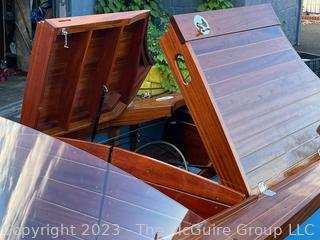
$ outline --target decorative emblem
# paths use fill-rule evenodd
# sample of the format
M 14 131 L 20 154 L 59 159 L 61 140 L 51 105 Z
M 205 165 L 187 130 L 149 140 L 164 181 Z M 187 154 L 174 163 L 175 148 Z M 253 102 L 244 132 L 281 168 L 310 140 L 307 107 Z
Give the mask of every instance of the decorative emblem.
M 194 18 L 194 24 L 196 27 L 199 33 L 201 33 L 203 35 L 208 35 L 210 32 L 210 28 L 209 24 L 206 20 L 206 19 L 199 15 L 196 15 Z

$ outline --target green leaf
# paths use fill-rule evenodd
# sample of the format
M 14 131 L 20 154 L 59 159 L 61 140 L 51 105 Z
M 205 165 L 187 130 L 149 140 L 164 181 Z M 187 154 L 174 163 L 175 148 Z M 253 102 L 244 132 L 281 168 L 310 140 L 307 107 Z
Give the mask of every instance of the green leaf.
M 151 9 L 158 10 L 158 4 L 152 1 L 152 2 L 150 3 Z
M 152 16 L 156 18 L 159 17 L 159 13 L 155 11 L 151 11 L 150 15 L 151 13 L 151 17 Z
M 100 4 L 102 8 L 106 6 L 106 4 L 104 0 L 98 0 L 99 5 Z
M 118 1 L 114 1 L 113 3 L 117 8 L 121 9 L 122 7 L 121 3 Z
M 167 29 L 169 22 L 169 17 L 167 13 L 160 7 L 159 1 L 155 0 L 97 0 L 97 3 L 95 9 L 97 13 L 107 12 L 106 13 L 132 10 L 147 9 L 151 10 L 149 23 L 148 28 L 148 45 L 149 53 L 153 60 L 161 75 L 161 84 L 163 88 L 169 91 L 174 92 L 178 91 L 177 83 L 173 75 L 165 57 L 159 44 L 159 39 Z
M 112 13 L 113 12 L 118 12 L 119 10 L 116 6 L 112 5 L 109 6 L 109 7 Z
M 97 4 L 95 7 L 95 11 L 98 13 L 103 13 L 104 11 L 100 4 Z
M 106 13 L 109 13 L 113 11 L 108 7 L 103 7 L 103 11 Z
M 206 8 L 204 4 L 202 4 L 198 6 L 197 10 L 201 12 L 206 10 Z

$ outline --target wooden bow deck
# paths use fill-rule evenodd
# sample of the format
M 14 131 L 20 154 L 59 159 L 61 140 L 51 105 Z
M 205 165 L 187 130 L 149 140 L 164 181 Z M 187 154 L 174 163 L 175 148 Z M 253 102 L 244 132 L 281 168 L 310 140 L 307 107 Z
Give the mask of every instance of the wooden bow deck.
M 177 234 L 174 239 L 272 239 L 274 231 L 267 235 L 246 234 L 241 236 L 236 227 L 243 222 L 245 228 L 254 227 L 281 228 L 282 234 L 276 238 L 283 238 L 287 233 L 290 225 L 292 230 L 320 207 L 319 198 L 320 171 L 318 150 L 320 146 L 320 138 L 316 131 L 320 123 L 319 107 L 320 101 L 320 80 L 304 63 L 292 47 L 281 29 L 280 23 L 270 5 L 259 5 L 248 7 L 173 16 L 168 31 L 161 40 L 161 44 L 176 78 L 215 169 L 223 184 L 251 196 L 237 207 L 233 207 L 203 223 L 200 227 L 213 226 L 231 226 L 231 234 L 186 236 Z M 194 24 L 195 15 L 199 15 L 208 22 L 210 30 L 206 35 L 200 33 Z M 259 192 L 258 185 L 263 182 L 278 194 L 272 197 L 258 196 Z M 182 57 L 189 72 L 190 79 L 186 79 L 178 67 Z
M 258 183 L 264 181 L 270 185 L 274 184 L 283 178 L 286 172 L 297 165 L 314 157 L 320 145 L 320 141 L 316 129 L 320 123 L 318 107 L 320 100 L 320 80 L 304 63 L 292 47 L 281 29 L 280 23 L 270 5 L 260 5 L 256 6 L 219 11 L 200 13 L 210 24 L 211 32 L 207 35 L 199 34 L 193 23 L 194 14 L 179 15 L 172 18 L 169 31 L 161 40 L 162 46 L 177 79 L 183 95 L 218 174 L 224 184 L 240 191 L 251 194 L 257 192 Z M 191 83 L 185 84 L 175 59 L 178 55 L 183 56 L 191 77 Z

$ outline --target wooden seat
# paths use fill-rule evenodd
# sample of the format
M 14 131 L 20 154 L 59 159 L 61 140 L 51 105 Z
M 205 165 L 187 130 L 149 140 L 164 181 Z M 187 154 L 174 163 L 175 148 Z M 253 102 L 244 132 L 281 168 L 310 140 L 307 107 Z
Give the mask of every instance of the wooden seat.
M 258 184 L 263 181 L 268 185 L 272 185 L 285 178 L 289 170 L 308 162 L 318 160 L 315 156 L 320 145 L 320 139 L 316 132 L 317 127 L 320 122 L 320 80 L 303 62 L 293 48 L 281 29 L 281 25 L 270 4 L 248 7 L 173 16 L 168 31 L 161 40 L 161 44 L 180 87 L 182 93 L 198 129 L 215 169 L 223 184 L 248 194 L 256 194 Z M 194 23 L 197 14 L 210 24 L 204 35 L 200 33 Z M 183 57 L 191 78 L 191 82 L 186 81 L 179 69 L 177 57 Z

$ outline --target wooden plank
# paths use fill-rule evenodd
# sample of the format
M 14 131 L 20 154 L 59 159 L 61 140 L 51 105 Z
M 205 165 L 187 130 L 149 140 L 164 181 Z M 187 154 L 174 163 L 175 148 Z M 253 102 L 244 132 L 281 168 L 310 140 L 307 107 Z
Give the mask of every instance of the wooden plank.
M 21 113 L 21 120 L 25 125 L 33 128 L 37 127 L 39 115 L 39 109 L 44 93 L 45 86 L 48 73 L 49 69 L 49 65 L 50 57 L 57 30 L 50 28 L 48 23 L 44 22 L 39 22 L 37 25 L 38 30 L 36 34 L 34 39 L 35 45 L 33 46 L 34 50 L 31 55 L 30 64 L 28 73 L 28 77 L 26 82 L 24 100 L 24 106 Z M 43 38 L 48 39 L 42 43 Z M 30 80 L 32 76 L 33 80 Z M 40 68 L 39 66 L 44 66 Z
M 97 168 L 87 165 L 66 160 L 61 160 L 56 166 L 54 170 L 50 174 L 50 179 L 58 182 L 62 182 L 70 186 L 74 186 L 82 189 L 101 194 L 103 191 L 103 179 L 105 175 L 106 171 L 102 169 Z M 13 166 L 11 171 L 18 175 L 23 169 L 24 164 L 28 161 L 28 148 L 15 147 L 14 151 L 18 152 L 16 155 L 17 159 L 14 163 L 14 168 Z M 49 162 L 47 162 L 40 166 L 39 167 L 39 171 L 37 172 L 39 180 L 37 180 L 35 185 L 38 186 L 40 182 L 47 181 L 48 168 L 50 168 Z M 49 155 L 45 156 L 49 161 L 56 161 L 60 158 L 53 156 Z M 29 172 L 24 174 L 31 179 L 33 172 Z M 85 177 L 86 181 L 82 181 Z
M 313 79 L 309 79 L 309 83 L 306 83 L 306 88 L 302 88 L 300 92 L 284 93 L 283 97 L 272 99 L 268 102 L 262 102 L 258 105 L 253 104 L 245 109 L 244 111 L 240 109 L 224 115 L 225 120 L 228 125 L 235 124 L 239 124 L 242 120 L 242 122 L 251 120 L 263 115 L 266 115 L 270 113 L 286 106 L 286 105 L 293 104 L 302 100 L 310 96 L 315 95 L 319 92 L 317 81 L 317 77 L 313 75 Z
M 319 120 L 309 126 L 298 130 L 288 135 L 273 142 L 267 146 L 258 150 L 250 155 L 243 157 L 243 164 L 246 172 L 250 172 L 257 168 L 261 167 L 265 164 L 295 149 L 300 146 L 304 143 L 314 140 L 317 136 L 313 129 L 315 126 L 319 125 Z M 258 159 L 257 156 L 261 156 Z
M 171 23 L 175 30 L 181 42 L 182 43 L 195 40 L 223 35 L 238 32 L 246 31 L 280 24 L 279 20 L 273 10 L 270 4 L 261 5 L 253 6 L 236 8 L 224 10 L 211 11 L 199 13 L 186 14 L 175 16 L 171 19 Z M 193 22 L 195 15 L 200 15 L 206 19 L 209 24 L 210 28 L 210 33 L 206 35 L 199 34 L 199 33 Z
M 305 64 L 298 59 L 291 61 L 282 63 L 268 67 L 252 72 L 231 78 L 225 81 L 220 82 L 216 84 L 211 84 L 212 88 L 211 88 L 213 93 L 217 100 L 239 92 L 245 91 L 251 88 L 255 88 L 262 84 L 272 81 L 280 75 L 286 75 L 295 73 L 299 71 Z
M 90 108 L 90 114 L 93 119 L 96 115 L 102 91 L 102 87 L 109 79 L 111 74 L 111 70 L 113 69 L 116 59 L 117 49 L 118 51 L 120 37 L 123 31 L 123 27 L 113 29 L 109 30 L 111 32 L 106 32 L 104 42 L 108 47 L 102 50 L 104 52 L 99 62 L 97 67 L 98 69 L 96 73 L 94 85 L 91 90 L 100 94 L 91 95 Z
M 224 204 L 220 203 L 221 199 L 217 197 L 221 191 L 215 185 L 211 187 L 212 182 L 194 175 L 183 174 L 182 179 L 183 183 L 181 183 L 177 177 L 179 173 L 183 173 L 183 171 L 157 161 L 125 151 L 119 149 L 115 149 L 112 155 L 114 160 L 110 162 L 124 170 L 125 170 L 139 166 L 143 166 L 143 168 L 138 168 L 131 172 L 137 177 L 148 183 L 163 193 L 195 212 L 202 217 L 205 218 L 209 217 L 229 207 L 230 206 L 225 204 L 234 204 L 239 202 L 244 198 L 240 195 L 236 196 L 237 200 L 233 200 L 221 201 L 226 203 Z M 78 140 L 61 138 L 59 139 L 82 149 L 98 157 L 101 155 L 100 151 L 102 151 L 102 157 L 106 158 L 106 152 L 109 152 L 109 147 L 103 145 L 92 143 L 88 143 Z M 203 185 L 207 192 L 207 194 L 205 194 L 204 190 L 186 191 L 186 189 L 199 188 L 199 184 Z M 164 183 L 169 181 L 175 177 L 176 184 Z M 166 172 L 164 178 L 158 175 L 162 172 Z M 111 178 L 116 182 L 116 177 L 112 174 Z M 224 193 L 227 195 L 236 194 L 232 190 L 231 193 Z M 137 156 L 141 160 L 140 162 L 136 160 Z M 126 162 L 130 167 L 124 167 Z M 137 173 L 137 169 L 140 169 L 141 173 Z M 123 182 L 123 177 L 121 181 L 121 185 Z M 208 193 L 212 191 L 212 193 L 208 195 Z M 209 195 L 216 196 L 214 198 Z M 125 160 L 130 159 L 130 162 Z M 192 178 L 195 178 L 192 183 Z M 179 186 L 186 186 L 179 188 Z M 172 186 L 176 186 L 173 189 Z M 162 170 L 159 171 L 160 167 Z
M 307 87 L 313 89 L 320 90 L 318 83 L 318 79 L 316 79 L 312 73 L 307 69 L 300 69 L 299 73 L 298 71 L 291 74 L 280 74 L 272 81 L 265 83 L 261 82 L 261 84 L 255 88 L 252 87 L 237 94 L 234 94 L 230 96 L 227 96 L 222 99 L 217 100 L 217 103 L 221 110 L 221 114 L 224 115 L 231 113 L 235 111 L 244 111 L 251 108 L 254 106 L 258 108 L 262 103 L 267 102 L 271 102 L 271 100 L 277 100 L 281 101 L 284 96 L 291 94 L 294 92 L 303 96 L 308 95 L 303 93 Z M 308 80 L 302 82 L 301 79 L 305 79 L 304 78 Z
M 136 206 L 127 201 L 120 201 L 116 199 L 107 196 L 104 200 L 104 206 L 102 212 L 103 220 L 109 222 L 111 218 L 114 224 L 121 222 L 121 226 L 124 228 L 139 234 L 141 234 L 152 239 L 156 236 L 156 232 L 152 231 L 141 231 L 140 223 L 143 224 L 143 219 L 148 219 L 147 226 L 157 226 L 157 229 L 161 229 L 161 235 L 164 236 L 170 235 L 176 232 L 176 230 L 182 223 L 181 218 L 172 216 L 164 215 L 158 212 L 152 211 L 148 209 Z M 134 219 L 129 217 L 123 217 L 128 216 L 128 212 L 132 216 L 134 216 Z M 187 225 L 191 226 L 192 224 L 190 223 Z M 176 212 L 177 215 L 180 214 Z
M 178 94 L 170 94 L 152 98 L 148 99 L 134 99 L 126 109 L 126 105 L 118 105 L 112 113 L 103 113 L 101 116 L 101 122 L 98 129 L 98 133 L 106 130 L 106 128 L 116 126 L 132 125 L 139 124 L 164 117 L 171 117 L 176 110 L 186 105 L 181 94 L 177 93 Z M 88 118 L 71 124 L 69 129 L 70 130 L 66 131 L 60 128 L 53 128 L 43 132 L 53 136 L 60 137 L 75 138 L 80 139 L 84 137 L 89 136 L 92 132 L 92 121 Z M 174 97 L 168 100 L 162 101 L 158 101 L 157 99 L 165 96 Z
M 161 192 L 178 202 L 192 211 L 196 213 L 203 218 L 206 219 L 219 213 L 229 208 L 231 206 L 226 205 L 204 198 L 181 191 L 153 183 L 146 182 Z
M 153 97 L 149 99 L 137 99 L 133 100 L 131 104 L 125 110 L 120 117 L 113 120 L 106 124 L 109 126 L 116 126 L 131 125 L 140 124 L 146 122 L 164 117 L 168 117 L 172 116 L 175 111 L 185 105 L 184 99 L 180 93 L 176 93 L 174 94 L 165 94 L 161 96 L 157 97 Z M 172 97 L 171 99 L 165 100 L 161 100 L 162 97 Z M 100 126 L 104 126 L 103 124 Z
M 240 62 L 238 62 L 228 65 L 215 68 L 211 68 L 204 71 L 209 84 L 216 83 L 223 81 L 249 72 L 253 72 L 262 68 L 265 68 L 286 62 L 292 61 L 299 58 L 296 52 L 292 49 L 283 49 L 283 50 L 275 53 L 264 56 L 258 56 L 255 58 L 248 59 Z
M 229 205 L 233 205 L 240 202 L 244 199 L 245 196 L 229 188 L 225 187 L 199 176 L 185 171 L 154 159 L 117 148 L 113 148 L 111 163 L 116 166 L 142 180 L 162 186 L 174 189 L 207 199 Z
M 312 111 L 316 108 L 314 107 L 318 100 L 319 94 L 314 95 L 300 101 L 289 104 L 269 113 L 268 115 L 263 115 L 244 122 L 230 125 L 230 134 L 233 138 L 235 144 L 239 143 L 244 140 L 252 136 L 260 133 L 264 131 L 271 131 L 273 127 L 274 127 L 288 123 L 293 120 L 300 118 L 305 115 L 312 116 Z
M 160 41 L 162 47 L 167 57 L 169 64 L 173 71 L 192 116 L 199 131 L 201 137 L 216 171 L 223 184 L 244 193 L 249 193 L 249 189 L 246 182 L 239 160 L 233 148 L 229 143 L 229 137 L 226 131 L 224 124 L 218 111 L 218 108 L 212 96 L 205 94 L 209 88 L 206 81 L 202 81 L 202 79 L 206 79 L 197 61 L 193 61 L 196 57 L 189 43 L 181 45 L 175 32 L 172 26 L 170 26 L 169 30 Z M 184 57 L 192 79 L 190 83 L 186 85 L 177 66 L 176 56 L 181 53 Z
M 103 199 L 102 195 L 91 191 L 85 190 L 85 189 L 66 184 L 63 182 L 57 181 L 51 180 L 53 179 L 48 179 L 46 183 L 46 187 L 41 195 L 41 200 L 43 200 L 62 207 L 65 208 L 82 213 L 83 214 L 95 218 L 99 218 L 100 210 L 100 206 L 99 204 Z M 68 192 L 73 194 L 65 195 Z
M 291 45 L 289 41 L 285 38 L 276 38 L 265 41 L 261 41 L 253 44 L 244 45 L 240 46 L 212 52 L 207 52 L 201 55 L 198 55 L 198 59 L 199 63 L 204 71 L 208 69 L 215 68 L 225 65 L 233 64 L 234 63 L 243 61 L 247 59 L 258 58 L 256 57 L 269 55 L 272 53 L 276 53 L 285 49 L 290 49 Z
M 205 55 L 211 52 L 219 51 L 231 48 L 236 48 L 245 45 L 258 44 L 256 43 L 267 41 L 274 39 L 280 38 L 285 36 L 279 26 L 273 26 L 271 27 L 259 28 L 254 30 L 234 33 L 219 36 L 215 37 L 215 41 L 209 38 L 200 39 L 196 41 L 191 41 L 190 43 L 194 51 L 197 56 Z
M 165 129 L 164 135 L 163 139 L 173 144 L 182 152 L 185 157 L 187 162 L 192 165 L 196 165 L 205 167 L 206 166 L 210 168 L 204 169 L 205 172 L 209 171 L 214 176 L 214 170 L 212 164 L 196 127 L 192 120 L 187 120 L 185 115 L 180 112 L 176 116 L 174 122 L 168 123 Z M 204 176 L 200 172 L 199 175 Z M 179 117 L 179 115 L 180 114 L 183 116 Z
M 60 139 L 62 141 L 74 146 L 100 158 L 106 161 L 109 161 L 110 153 L 110 147 L 106 145 L 99 144 L 91 142 L 87 142 L 79 140 L 68 138 L 57 138 Z
M 46 21 L 54 28 L 67 28 L 72 33 L 80 32 L 90 30 L 96 30 L 108 28 L 119 27 L 125 25 L 129 25 L 137 21 L 147 18 L 149 15 L 150 10 L 140 10 L 136 11 L 122 12 L 115 13 L 101 14 L 85 16 L 81 16 L 69 17 L 54 19 L 47 19 Z
M 266 162 L 264 166 L 256 169 L 256 170 L 247 174 L 247 176 L 251 178 L 251 185 L 253 189 L 257 192 L 257 186 L 261 179 L 266 179 L 266 184 L 272 186 L 272 185 L 286 177 L 286 173 L 289 169 L 293 168 L 302 161 L 312 157 L 319 147 L 320 139 L 313 139 L 308 141 L 293 149 L 287 153 L 269 162 Z
M 128 47 L 129 47 L 129 54 L 124 67 L 127 71 L 122 71 L 121 80 L 126 84 L 119 84 L 119 92 L 121 95 L 120 101 L 128 105 L 133 99 L 134 95 L 138 90 L 142 83 L 142 81 L 137 81 L 138 72 L 140 60 L 140 54 L 144 46 L 141 44 L 146 37 L 145 31 L 140 31 L 147 28 L 147 20 L 142 20 L 135 23 L 129 31 L 133 31 Z
M 171 204 L 168 204 L 166 209 L 159 209 L 159 206 L 155 204 L 154 205 L 155 201 L 161 203 L 168 197 L 163 194 L 156 197 L 158 190 L 153 188 L 152 192 L 155 194 L 148 193 L 148 196 L 142 196 L 141 194 L 146 183 L 143 181 L 137 180 L 137 178 L 110 164 L 110 169 L 108 177 L 111 181 L 105 186 L 107 194 L 110 198 L 116 199 L 120 201 L 128 202 L 127 195 L 133 195 L 130 199 L 130 204 L 142 207 L 154 212 L 157 212 L 163 215 L 167 215 L 172 211 L 176 209 L 178 203 L 172 201 Z M 172 215 L 173 218 L 178 218 L 180 213 L 176 215 Z M 137 184 L 131 184 L 134 180 Z M 141 204 L 143 201 L 143 207 Z M 202 220 L 198 218 L 199 219 L 195 221 Z
M 257 134 L 250 137 L 238 144 L 236 144 L 240 156 L 243 157 L 251 155 L 259 150 L 268 148 L 271 144 L 275 144 L 283 139 L 290 137 L 290 135 L 297 133 L 302 130 L 309 128 L 309 132 L 313 133 L 313 137 L 317 132 L 313 130 L 319 125 L 319 121 L 317 118 L 316 114 L 312 115 L 313 114 L 306 114 L 311 118 L 306 123 L 303 118 L 293 119 L 291 121 L 285 122 L 277 126 L 277 124 L 270 129 Z M 299 145 L 299 141 L 296 141 L 299 139 L 305 139 L 308 136 L 304 136 L 304 138 L 302 137 L 297 137 L 297 140 L 292 143 L 296 146 Z M 284 140 L 287 141 L 289 140 Z
M 79 82 L 84 69 L 84 66 L 86 59 L 92 36 L 92 31 L 85 32 L 76 34 L 69 36 L 69 48 L 64 50 L 69 52 L 67 54 L 71 56 L 70 60 L 68 64 L 67 73 L 65 77 L 65 84 L 59 104 L 62 108 L 60 114 L 60 118 L 61 126 L 65 131 L 70 127 L 70 123 L 75 103 L 76 103 L 76 93 L 79 86 Z

